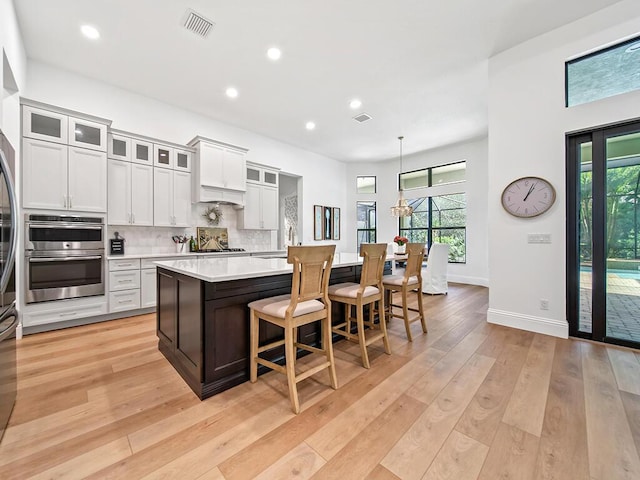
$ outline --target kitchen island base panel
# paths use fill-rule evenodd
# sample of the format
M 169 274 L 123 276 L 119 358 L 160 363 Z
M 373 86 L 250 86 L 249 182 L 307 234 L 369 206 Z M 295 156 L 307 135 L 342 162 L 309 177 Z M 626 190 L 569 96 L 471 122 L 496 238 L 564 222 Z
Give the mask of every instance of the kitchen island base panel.
M 200 399 L 207 398 L 249 380 L 249 302 L 291 292 L 291 274 L 217 282 L 209 282 L 158 267 L 157 280 L 158 289 L 157 327 L 160 351 L 174 367 Z M 330 284 L 359 281 L 361 264 L 331 269 Z M 320 321 L 298 328 L 298 341 L 313 346 L 320 346 Z M 263 322 L 260 329 L 260 345 L 283 339 L 283 331 L 276 326 Z M 284 346 L 263 353 L 266 359 L 279 363 L 284 362 Z M 332 323 L 337 324 L 343 321 L 344 312 L 340 305 L 332 303 Z M 258 370 L 259 375 L 271 370 L 261 365 Z M 303 350 L 299 350 L 298 358 L 309 353 Z M 340 335 L 334 335 L 334 341 L 341 339 Z

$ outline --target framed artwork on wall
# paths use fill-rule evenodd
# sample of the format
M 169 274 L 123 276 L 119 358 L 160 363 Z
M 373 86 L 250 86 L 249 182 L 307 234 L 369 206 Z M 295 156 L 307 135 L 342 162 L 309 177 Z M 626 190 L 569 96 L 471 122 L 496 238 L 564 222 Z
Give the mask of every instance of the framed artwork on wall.
M 331 209 L 333 210 L 332 221 L 332 227 L 333 233 L 332 237 L 335 241 L 340 239 L 340 208 L 336 208 Z
M 323 240 L 324 236 L 324 214 L 323 207 L 319 205 L 314 205 L 314 240 Z
M 323 207 L 324 211 L 324 239 L 331 239 L 332 237 L 332 208 L 330 207 Z

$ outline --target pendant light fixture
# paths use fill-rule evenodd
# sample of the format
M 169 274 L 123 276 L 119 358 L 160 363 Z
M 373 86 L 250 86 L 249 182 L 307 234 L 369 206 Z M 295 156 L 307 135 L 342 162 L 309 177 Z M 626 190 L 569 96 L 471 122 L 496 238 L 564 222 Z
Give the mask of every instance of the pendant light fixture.
M 409 206 L 406 200 L 403 195 L 402 185 L 402 181 L 400 179 L 399 184 L 399 193 L 397 202 L 394 206 L 390 208 L 391 215 L 395 217 L 406 217 L 411 216 L 413 212 L 413 208 Z M 402 174 L 402 146 L 403 136 L 399 136 L 398 138 L 400 141 L 400 174 Z

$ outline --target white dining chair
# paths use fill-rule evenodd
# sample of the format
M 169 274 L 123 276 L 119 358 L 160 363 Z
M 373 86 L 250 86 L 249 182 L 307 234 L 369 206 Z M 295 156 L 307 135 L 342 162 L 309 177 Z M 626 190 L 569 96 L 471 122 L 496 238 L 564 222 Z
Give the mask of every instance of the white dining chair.
M 422 292 L 429 294 L 448 294 L 447 272 L 448 266 L 449 244 L 433 243 L 430 248 L 427 260 L 427 265 L 422 274 Z

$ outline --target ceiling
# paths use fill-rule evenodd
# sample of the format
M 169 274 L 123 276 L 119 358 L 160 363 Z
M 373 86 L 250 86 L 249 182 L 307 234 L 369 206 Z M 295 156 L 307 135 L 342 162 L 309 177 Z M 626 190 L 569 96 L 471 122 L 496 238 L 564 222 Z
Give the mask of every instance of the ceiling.
M 376 161 L 398 156 L 398 135 L 404 135 L 404 154 L 408 154 L 486 135 L 488 119 L 487 108 L 488 58 L 521 42 L 617 2 L 613 0 L 395 0 L 233 0 L 14 0 L 28 57 L 112 84 L 341 161 Z M 206 40 L 181 27 L 188 7 L 216 23 Z M 90 42 L 79 33 L 82 23 L 98 27 L 102 38 Z M 278 45 L 283 56 L 277 63 L 266 58 L 267 48 Z M 227 86 L 237 87 L 240 96 L 232 100 L 225 96 Z M 373 118 L 361 124 L 351 118 L 364 111 Z M 348 104 L 353 97 L 362 100 L 362 107 L 353 111 Z M 317 123 L 314 131 L 305 130 L 307 120 Z

